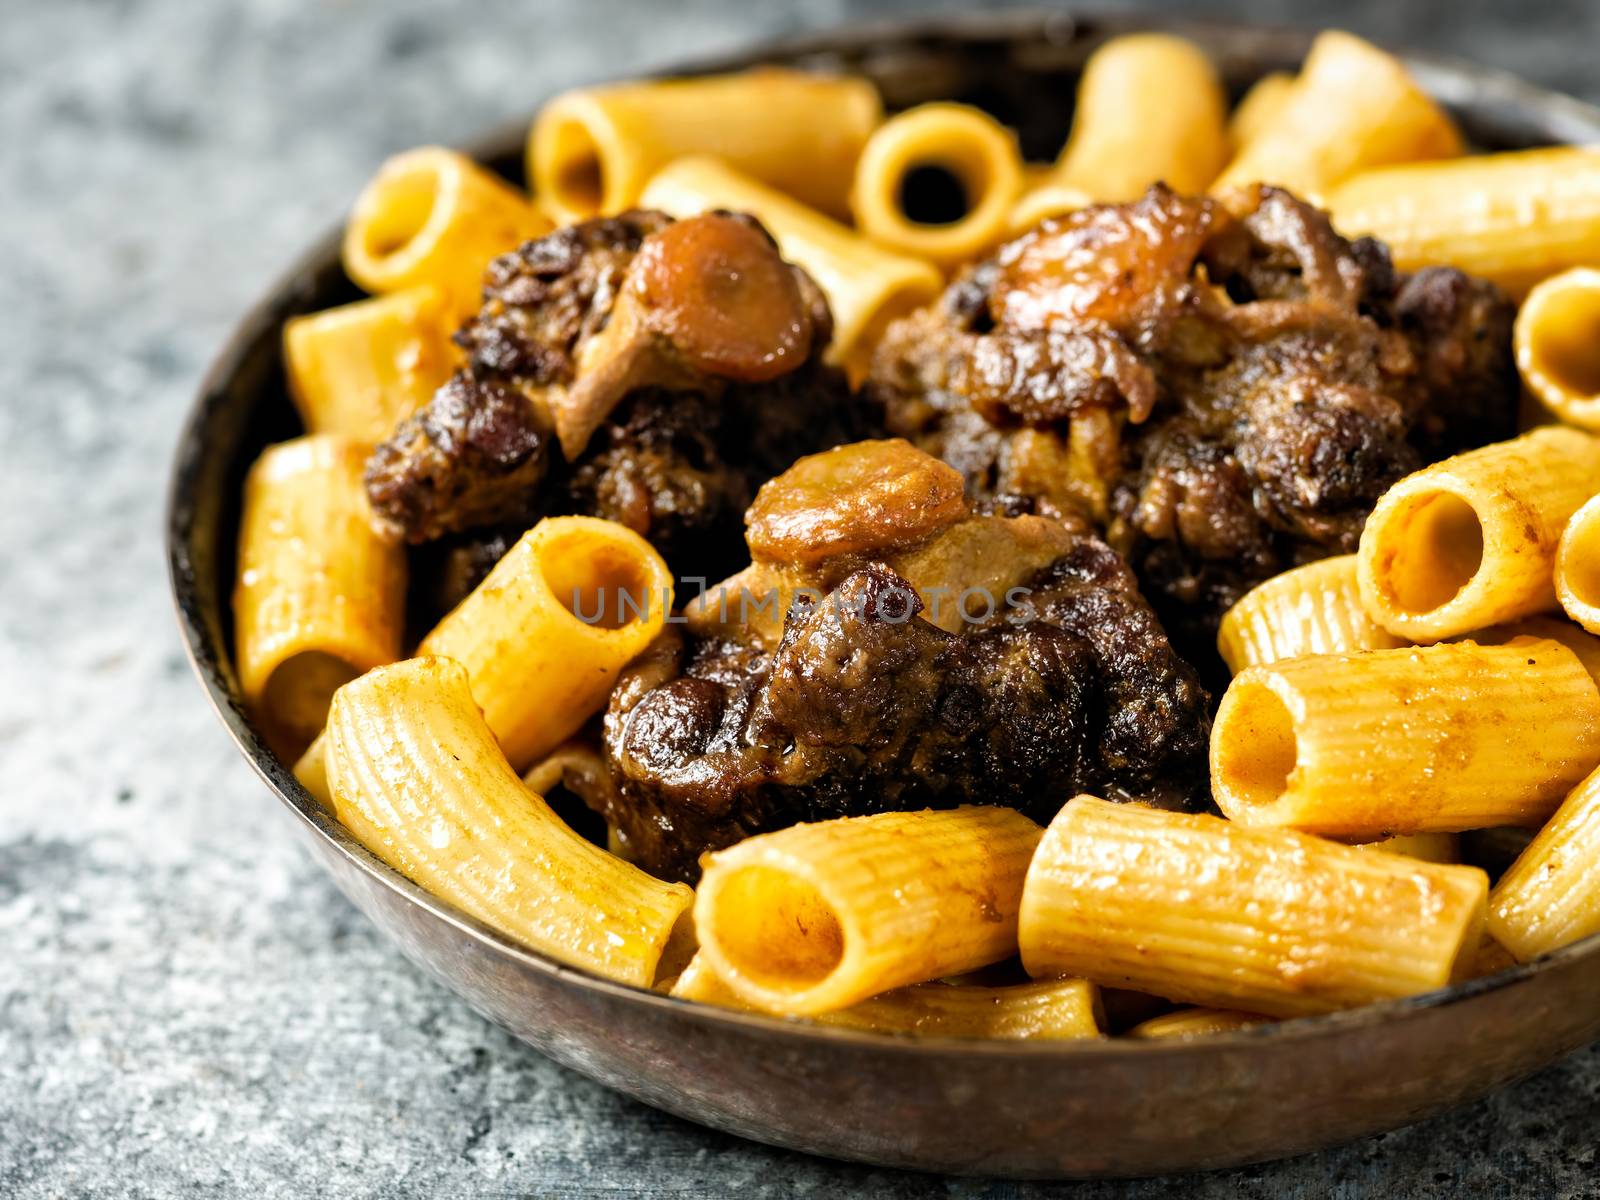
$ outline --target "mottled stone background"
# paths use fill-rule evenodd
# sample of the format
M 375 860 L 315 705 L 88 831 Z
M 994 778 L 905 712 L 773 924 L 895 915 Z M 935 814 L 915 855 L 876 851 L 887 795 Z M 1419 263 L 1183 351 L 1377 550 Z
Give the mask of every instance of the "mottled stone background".
M 522 4 L 355 0 L 0 0 L 0 766 L 0 1196 L 644 1195 L 1044 1196 L 1053 1190 L 877 1172 L 768 1150 L 686 1124 L 606 1092 L 504 1037 L 400 959 L 290 844 L 272 801 L 228 744 L 182 661 L 167 600 L 159 533 L 167 458 L 196 378 L 236 317 L 301 246 L 339 212 L 383 155 L 420 142 L 460 139 L 581 78 L 732 46 L 755 35 L 925 7 L 916 1 L 528 0 Z M 1596 1195 L 1600 1050 L 1592 1050 L 1462 1113 L 1321 1156 L 1174 1183 L 1062 1187 L 1059 1195 L 1323 1196 Z M 1283 23 L 1339 23 L 1384 40 L 1471 55 L 1595 99 L 1600 14 L 1592 5 L 1384 0 L 1320 9 L 1290 0 L 1211 5 Z

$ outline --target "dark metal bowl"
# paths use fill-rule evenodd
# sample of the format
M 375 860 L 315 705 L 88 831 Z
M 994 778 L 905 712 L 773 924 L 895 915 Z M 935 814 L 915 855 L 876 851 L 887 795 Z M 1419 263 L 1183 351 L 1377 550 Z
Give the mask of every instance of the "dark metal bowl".
M 283 804 L 301 838 L 349 897 L 411 957 L 489 1017 L 563 1064 L 669 1112 L 761 1141 L 882 1165 L 1010 1176 L 1130 1175 L 1222 1166 L 1295 1154 L 1399 1126 L 1479 1096 L 1600 1037 L 1600 937 L 1527 966 L 1413 999 L 1185 1043 L 1115 1041 L 1054 1044 L 914 1040 L 800 1025 L 674 1000 L 598 978 L 532 953 L 429 895 L 371 856 L 321 810 L 268 748 L 245 712 L 230 655 L 229 601 L 241 481 L 249 464 L 267 442 L 297 432 L 282 380 L 278 330 L 286 317 L 356 298 L 338 263 L 336 236 L 330 233 L 245 318 L 207 375 L 178 447 L 168 513 L 171 578 L 182 629 L 196 672 L 239 748 Z M 889 24 L 790 39 L 679 71 L 734 68 L 770 61 L 850 69 L 875 79 L 892 107 L 952 97 L 980 104 L 1018 127 L 1030 158 L 1048 158 L 1065 138 L 1076 79 L 1086 55 L 1108 36 L 1150 27 L 1178 31 L 1205 45 L 1236 92 L 1262 73 L 1298 63 L 1309 41 L 1306 34 L 1216 23 L 1020 14 Z M 1486 149 L 1600 139 L 1600 111 L 1492 71 L 1431 57 L 1413 57 L 1414 72 Z M 526 122 L 519 119 L 473 147 L 482 160 L 518 178 Z

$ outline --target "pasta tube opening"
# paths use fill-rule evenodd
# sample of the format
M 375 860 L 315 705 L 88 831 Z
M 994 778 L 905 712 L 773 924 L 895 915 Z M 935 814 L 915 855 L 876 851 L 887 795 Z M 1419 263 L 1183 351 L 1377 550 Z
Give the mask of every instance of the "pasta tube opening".
M 548 139 L 548 147 L 539 146 L 540 153 L 549 155 L 543 168 L 547 172 L 540 200 L 547 202 L 552 210 L 561 214 L 588 215 L 627 206 L 620 198 L 620 188 L 614 172 L 607 173 L 601 139 L 606 126 L 585 120 L 580 110 L 569 108 L 555 111 L 540 130 L 540 139 Z
M 1559 545 L 1556 567 L 1556 582 L 1558 597 L 1567 614 L 1591 633 L 1600 632 L 1600 499 L 1591 499 L 1572 517 Z
M 1395 550 L 1374 573 L 1375 583 L 1388 601 L 1408 614 L 1423 614 L 1446 606 L 1471 584 L 1483 566 L 1484 528 L 1482 519 L 1467 499 L 1442 490 L 1416 494 L 1389 517 L 1398 530 Z
M 1299 742 L 1291 709 L 1272 687 L 1270 677 L 1263 681 L 1238 681 L 1228 691 L 1232 727 L 1227 737 L 1219 738 L 1214 785 L 1224 790 L 1242 807 L 1267 808 L 1279 803 L 1287 792 L 1299 758 Z
M 659 583 L 653 562 L 642 557 L 632 545 L 597 539 L 592 528 L 576 528 L 546 540 L 540 545 L 538 564 L 547 587 L 562 607 L 583 623 L 605 630 L 620 630 L 635 621 L 646 619 L 652 605 L 661 599 L 653 593 Z
M 381 176 L 382 184 L 368 191 L 371 199 L 363 214 L 364 219 L 350 223 L 358 250 L 371 271 L 379 275 L 403 270 L 408 260 L 417 256 L 440 232 L 430 226 L 448 220 L 451 195 L 458 177 L 445 157 L 411 153 L 394 161 Z
M 858 225 L 870 237 L 891 247 L 930 258 L 946 266 L 977 255 L 1005 235 L 1011 208 L 1022 188 L 1022 165 L 1014 135 L 988 115 L 963 105 L 940 103 L 920 106 L 889 120 L 869 139 L 857 167 L 851 205 Z
M 1515 349 L 1519 369 L 1528 386 L 1548 410 L 1563 419 L 1592 430 L 1600 429 L 1600 269 L 1574 268 L 1535 287 L 1520 310 L 1515 327 Z
M 785 995 L 796 995 L 815 989 L 837 971 L 846 958 L 847 935 L 834 908 L 816 887 L 794 874 L 771 866 L 753 866 L 733 871 L 718 882 L 719 897 L 712 911 L 712 930 L 729 965 L 761 989 Z

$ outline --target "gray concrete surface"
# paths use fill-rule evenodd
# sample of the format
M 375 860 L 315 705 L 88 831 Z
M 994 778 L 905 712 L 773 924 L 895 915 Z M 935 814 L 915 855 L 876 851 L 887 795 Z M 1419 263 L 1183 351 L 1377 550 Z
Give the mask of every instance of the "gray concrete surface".
M 337 213 L 384 154 L 421 142 L 461 138 L 582 77 L 733 46 L 752 35 L 919 7 L 911 2 L 700 0 L 436 4 L 424 0 L 0 1 L 0 1196 L 656 1195 L 1107 1196 L 1586 1196 L 1596 1191 L 1600 1050 L 1591 1050 L 1462 1113 L 1316 1157 L 1182 1181 L 1033 1188 L 877 1172 L 765 1149 L 691 1126 L 608 1093 L 509 1040 L 399 958 L 289 843 L 272 802 L 227 743 L 182 662 L 168 606 L 158 537 L 168 453 L 198 374 L 234 319 L 308 237 Z M 1335 8 L 1264 0 L 1211 6 L 1288 23 L 1338 23 L 1390 40 L 1475 56 L 1600 99 L 1592 58 L 1600 17 L 1592 5 L 1378 0 Z

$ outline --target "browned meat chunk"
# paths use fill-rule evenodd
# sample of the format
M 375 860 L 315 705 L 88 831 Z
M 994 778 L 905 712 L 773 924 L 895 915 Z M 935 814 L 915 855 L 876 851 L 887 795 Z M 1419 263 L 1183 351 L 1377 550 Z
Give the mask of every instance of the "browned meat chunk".
M 975 497 L 1026 495 L 1037 512 L 1081 514 L 1128 556 L 1150 598 L 1186 649 L 1207 658 L 1219 614 L 1256 582 L 1299 562 L 1355 549 L 1367 512 L 1389 484 L 1427 461 L 1513 433 L 1517 393 L 1510 349 L 1511 302 L 1492 285 L 1445 268 L 1397 277 L 1383 245 L 1339 238 L 1323 215 L 1279 188 L 1251 188 L 1219 200 L 1181 197 L 1158 186 L 1134 204 L 1096 206 L 1046 222 L 956 279 L 938 305 L 892 325 L 873 363 L 868 391 L 885 406 L 887 427 L 957 467 Z
M 635 212 L 564 228 L 495 261 L 487 273 L 484 308 L 457 335 L 470 364 L 375 451 L 368 466 L 368 488 L 375 510 L 415 544 L 490 526 L 526 526 L 543 514 L 582 512 L 618 520 L 653 540 L 683 570 L 723 570 L 738 551 L 739 518 L 760 483 L 804 453 L 853 436 L 857 423 L 844 377 L 821 361 L 831 335 L 831 318 L 821 293 L 804 273 L 784 262 L 766 232 L 747 218 L 714 213 L 676 223 L 659 213 Z
M 672 629 L 620 681 L 605 719 L 604 744 L 613 784 L 585 795 L 616 830 L 627 853 L 657 875 L 693 880 L 701 852 L 800 821 L 964 803 L 1008 804 L 1045 821 L 1077 790 L 1192 807 L 1206 796 L 1207 699 L 1192 670 L 1173 652 L 1126 565 L 1106 544 L 1041 517 L 986 514 L 944 500 L 954 473 L 898 442 L 858 444 L 802 461 L 766 488 L 751 517 L 752 547 L 759 531 L 824 529 L 840 549 L 828 559 L 787 553 L 800 543 L 779 538 L 784 558 L 762 558 L 731 582 L 754 588 L 757 579 L 802 584 L 780 626 L 715 617 L 708 605 L 690 613 L 688 641 Z M 851 507 L 819 484 L 842 479 L 871 501 Z M 965 588 L 982 589 L 995 604 L 960 597 Z

